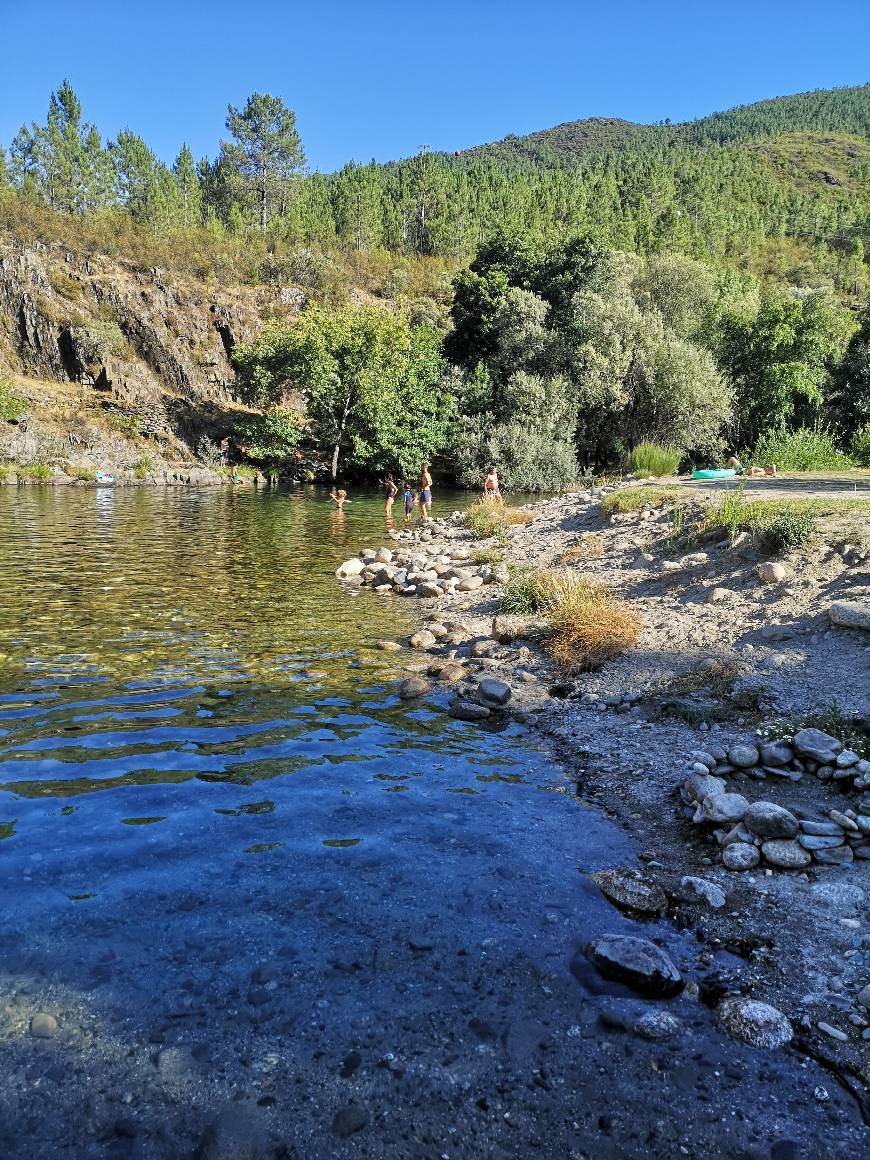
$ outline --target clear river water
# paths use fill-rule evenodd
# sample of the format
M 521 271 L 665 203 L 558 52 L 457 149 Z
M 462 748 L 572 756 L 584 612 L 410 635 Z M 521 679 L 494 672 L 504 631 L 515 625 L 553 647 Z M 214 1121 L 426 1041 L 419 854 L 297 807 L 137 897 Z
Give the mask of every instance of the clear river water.
M 523 726 L 486 729 L 449 719 L 440 693 L 410 707 L 394 694 L 411 656 L 377 651 L 377 638 L 405 639 L 415 623 L 412 602 L 344 590 L 333 577 L 338 562 L 383 538 L 383 510 L 377 497 L 359 497 L 339 514 L 316 492 L 0 487 L 0 1063 L 0 1154 L 12 1157 L 305 1156 L 438 1157 L 542 1155 L 675 1155 L 687 1136 L 709 1144 L 753 1139 L 758 1127 L 750 1114 L 724 1125 L 722 1109 L 694 1098 L 714 1069 L 722 1098 L 779 1082 L 777 1071 L 711 1030 L 709 1012 L 685 999 L 672 1001 L 694 1038 L 693 1053 L 601 1032 L 601 1004 L 618 1004 L 629 1022 L 645 1004 L 625 992 L 572 976 L 568 966 L 577 948 L 604 930 L 652 933 L 609 907 L 588 878 L 596 868 L 633 863 L 634 852 L 618 826 L 579 800 L 570 779 Z M 691 966 L 692 942 L 665 925 L 653 932 L 681 966 Z M 781 1100 L 782 1131 L 799 1133 L 804 1095 Z M 655 1109 L 662 1099 L 677 1109 L 665 1123 Z

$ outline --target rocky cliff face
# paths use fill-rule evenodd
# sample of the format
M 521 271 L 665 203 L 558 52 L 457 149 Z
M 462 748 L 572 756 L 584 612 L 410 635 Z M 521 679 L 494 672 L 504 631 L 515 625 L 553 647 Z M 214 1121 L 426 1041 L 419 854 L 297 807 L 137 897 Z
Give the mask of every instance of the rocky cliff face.
M 236 343 L 253 335 L 264 313 L 291 313 L 297 302 L 269 288 L 217 287 L 177 279 L 158 269 L 139 270 L 101 256 L 84 256 L 41 245 L 26 247 L 0 239 L 0 367 L 44 381 L 80 385 L 85 406 L 121 421 L 140 436 L 158 441 L 165 450 L 194 445 L 198 436 L 217 434 L 227 408 L 232 406 L 233 369 L 229 358 Z

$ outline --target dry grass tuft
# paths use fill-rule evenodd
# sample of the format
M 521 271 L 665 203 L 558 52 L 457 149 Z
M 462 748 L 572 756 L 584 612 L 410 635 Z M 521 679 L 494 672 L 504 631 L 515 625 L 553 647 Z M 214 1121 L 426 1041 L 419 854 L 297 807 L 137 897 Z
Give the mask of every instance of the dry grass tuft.
M 600 536 L 593 534 L 587 534 L 577 543 L 568 548 L 561 556 L 558 562 L 563 566 L 589 559 L 603 558 L 605 551 L 603 541 Z
M 465 522 L 479 539 L 484 539 L 504 532 L 508 527 L 527 524 L 533 519 L 532 513 L 494 502 L 479 501 L 470 507 L 465 514 Z
M 590 583 L 573 571 L 547 573 L 541 584 L 547 595 L 543 611 L 553 630 L 548 646 L 556 662 L 571 674 L 596 669 L 635 644 L 641 629 L 640 617 L 625 605 L 611 597 L 604 587 Z

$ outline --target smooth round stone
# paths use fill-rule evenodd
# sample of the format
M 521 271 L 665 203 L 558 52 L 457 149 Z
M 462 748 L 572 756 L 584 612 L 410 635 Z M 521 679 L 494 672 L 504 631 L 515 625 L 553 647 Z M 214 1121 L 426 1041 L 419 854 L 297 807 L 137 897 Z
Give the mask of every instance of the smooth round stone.
M 46 1013 L 37 1013 L 30 1019 L 30 1032 L 34 1037 L 41 1038 L 51 1038 L 57 1035 L 59 1028 L 58 1020 L 53 1015 Z
M 801 847 L 799 843 L 793 840 L 776 839 L 763 842 L 761 849 L 765 861 L 772 866 L 785 869 L 802 869 L 809 865 L 812 860 L 810 853 Z
M 748 800 L 740 794 L 732 793 L 724 793 L 705 798 L 702 804 L 702 811 L 704 820 L 718 824 L 725 823 L 734 823 L 741 821 L 749 805 Z
M 633 1028 L 636 1033 L 647 1039 L 655 1041 L 672 1038 L 682 1030 L 682 1023 L 677 1017 L 665 1011 L 650 1011 L 641 1016 L 635 1023 Z
M 778 767 L 788 765 L 793 759 L 794 753 L 790 745 L 784 741 L 780 740 L 761 745 L 760 753 L 761 762 L 765 765 Z
M 512 692 L 510 685 L 502 681 L 492 678 L 483 678 L 478 682 L 476 694 L 479 701 L 488 708 L 499 708 L 505 706 L 511 698 Z
M 723 852 L 723 863 L 728 870 L 735 871 L 744 871 L 752 869 L 758 865 L 760 858 L 758 849 L 754 845 L 737 841 L 726 846 Z
M 793 1038 L 793 1030 L 789 1021 L 782 1012 L 767 1003 L 742 997 L 728 997 L 721 1002 L 718 1009 L 719 1018 L 727 1033 L 737 1039 L 754 1047 L 770 1049 L 783 1046 Z
M 755 746 L 739 744 L 731 747 L 728 753 L 728 759 L 731 764 L 739 768 L 746 768 L 757 765 L 759 761 L 759 754 L 758 750 Z
M 759 801 L 750 805 L 743 818 L 743 823 L 750 832 L 762 838 L 794 838 L 799 832 L 799 821 L 791 812 L 771 802 Z
M 421 677 L 413 676 L 407 678 L 401 682 L 398 692 L 401 699 L 408 700 L 424 696 L 432 690 L 431 684 Z
M 830 821 L 802 820 L 800 824 L 802 830 L 805 834 L 821 836 L 836 837 L 841 841 L 843 837 L 843 829 L 837 823 Z
M 807 850 L 814 851 L 837 848 L 843 844 L 843 838 L 842 833 L 838 836 L 813 835 L 809 834 L 801 833 L 798 838 L 800 845 Z

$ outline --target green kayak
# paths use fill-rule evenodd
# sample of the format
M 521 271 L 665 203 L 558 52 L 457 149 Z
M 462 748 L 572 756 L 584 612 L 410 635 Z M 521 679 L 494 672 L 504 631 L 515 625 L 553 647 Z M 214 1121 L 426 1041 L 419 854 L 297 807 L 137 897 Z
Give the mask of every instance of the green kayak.
M 734 469 L 728 468 L 726 469 L 706 469 L 694 470 L 692 473 L 692 479 L 719 479 L 735 477 L 737 473 Z

